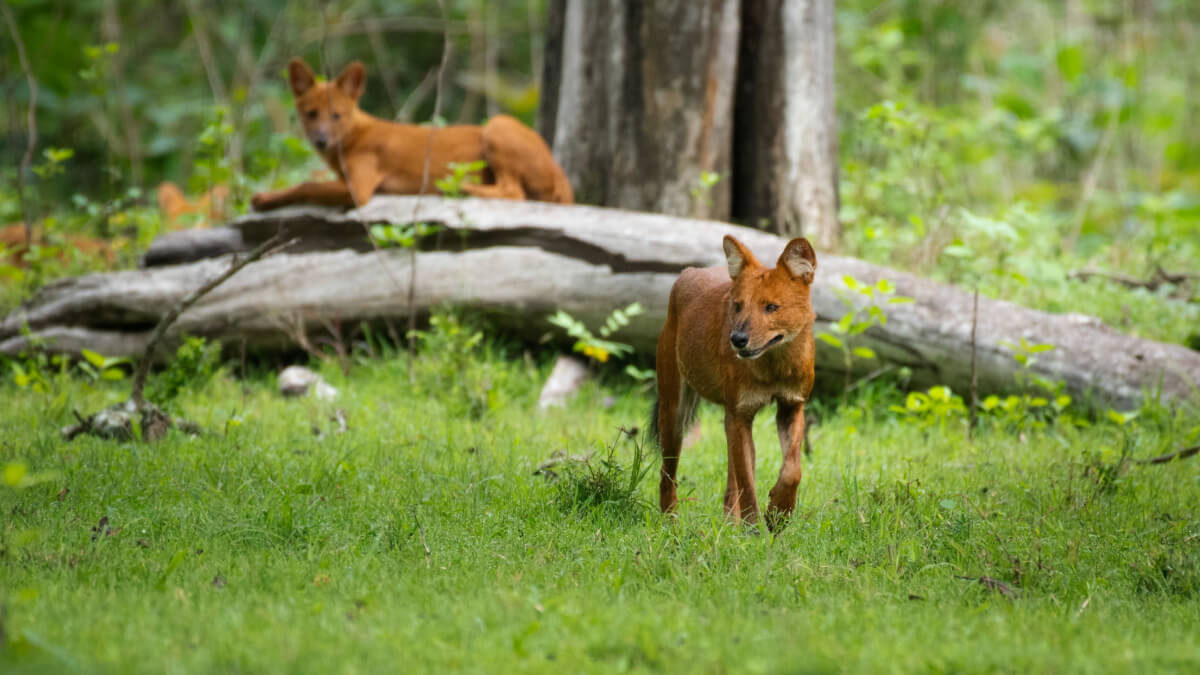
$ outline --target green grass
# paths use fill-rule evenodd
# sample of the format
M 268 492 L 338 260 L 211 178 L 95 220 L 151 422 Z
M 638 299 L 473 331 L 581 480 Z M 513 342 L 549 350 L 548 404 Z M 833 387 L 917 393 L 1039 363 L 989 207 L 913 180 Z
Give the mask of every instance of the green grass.
M 844 406 L 823 410 L 793 523 L 778 537 L 725 524 L 720 512 L 726 456 L 717 410 L 702 409 L 703 437 L 682 459 L 683 501 L 676 521 L 634 501 L 603 508 L 566 508 L 557 487 L 532 471 L 555 451 L 600 452 L 615 442 L 615 459 L 629 465 L 635 443 L 617 430 L 645 423 L 650 394 L 616 381 L 589 384 L 567 410 L 536 414 L 535 397 L 550 364 L 509 357 L 488 346 L 475 352 L 446 349 L 421 356 L 416 386 L 410 385 L 402 357 L 358 365 L 347 378 L 326 367 L 350 427 L 339 435 L 328 403 L 280 399 L 266 376 L 239 381 L 224 374 L 182 397 L 177 408 L 211 432 L 200 439 L 174 434 L 158 445 L 58 438 L 59 426 L 126 395 L 126 385 L 60 379 L 48 395 L 0 384 L 0 464 L 20 463 L 49 480 L 20 489 L 0 485 L 0 599 L 7 646 L 0 650 L 3 672 L 608 672 L 626 670 L 685 672 L 1042 672 L 1187 671 L 1200 667 L 1200 460 L 1114 471 L 1123 448 L 1145 457 L 1200 440 L 1200 420 L 1151 406 L 1126 430 L 1110 424 L 1017 431 L 986 425 L 969 444 L 958 425 L 930 432 L 896 420 L 886 406 L 900 398 L 885 385 L 869 388 Z M 770 414 L 758 419 L 760 498 L 769 488 L 780 463 Z M 992 577 L 1016 589 L 1013 598 L 961 577 Z M 656 472 L 638 488 L 646 505 L 656 498 Z

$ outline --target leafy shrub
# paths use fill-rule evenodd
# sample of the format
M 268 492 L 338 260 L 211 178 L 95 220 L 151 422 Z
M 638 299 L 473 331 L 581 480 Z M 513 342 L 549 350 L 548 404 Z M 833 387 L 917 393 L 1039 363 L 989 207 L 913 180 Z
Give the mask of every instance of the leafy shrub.
M 594 455 L 580 461 L 570 461 L 562 464 L 563 470 L 555 483 L 555 503 L 564 511 L 570 513 L 596 510 L 616 516 L 634 519 L 653 506 L 639 494 L 639 487 L 652 469 L 646 450 L 647 437 L 622 430 L 621 435 L 628 435 L 633 443 L 632 456 L 628 465 L 623 464 L 617 457 L 617 443 L 613 442 L 598 457 Z
M 164 370 L 149 378 L 147 385 L 147 399 L 161 406 L 165 406 L 172 402 L 184 391 L 197 391 L 203 388 L 211 379 L 219 367 L 221 347 L 219 342 L 209 342 L 201 337 L 187 337 L 178 348 L 174 357 Z

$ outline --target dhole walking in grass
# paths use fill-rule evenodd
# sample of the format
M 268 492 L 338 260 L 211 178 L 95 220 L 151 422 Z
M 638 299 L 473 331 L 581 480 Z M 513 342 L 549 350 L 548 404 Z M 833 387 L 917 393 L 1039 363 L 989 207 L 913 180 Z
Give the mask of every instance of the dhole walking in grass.
M 777 482 L 771 490 L 766 522 L 773 531 L 781 528 L 794 507 L 801 474 L 801 458 L 804 435 L 804 405 L 814 385 L 814 313 L 810 301 L 810 289 L 816 267 L 815 251 L 804 237 L 790 240 L 773 269 L 765 268 L 741 242 L 728 235 L 723 240 L 729 275 L 721 267 L 684 269 L 671 291 L 666 322 L 658 340 L 656 358 L 658 392 L 652 424 L 662 449 L 659 508 L 668 513 L 677 507 L 676 477 L 683 435 L 692 423 L 700 396 L 724 406 L 728 456 L 724 510 L 735 522 L 758 523 L 759 513 L 754 483 L 755 461 L 752 424 L 757 412 L 773 400 L 777 406 L 776 422 L 784 459 Z
M 453 173 L 449 164 L 486 161 L 481 184 L 465 184 L 462 189 L 472 196 L 573 203 L 572 187 L 541 136 L 511 116 L 497 115 L 482 125 L 457 125 L 438 129 L 391 122 L 371 116 L 358 108 L 358 101 L 365 88 L 365 66 L 355 60 L 332 82 L 318 82 L 313 71 L 304 61 L 294 57 L 289 64 L 289 81 L 306 135 L 339 180 L 308 182 L 286 189 L 259 193 L 252 196 L 252 206 L 258 210 L 267 210 L 301 202 L 333 206 L 363 206 L 375 193 L 410 194 L 436 191 L 435 181 Z

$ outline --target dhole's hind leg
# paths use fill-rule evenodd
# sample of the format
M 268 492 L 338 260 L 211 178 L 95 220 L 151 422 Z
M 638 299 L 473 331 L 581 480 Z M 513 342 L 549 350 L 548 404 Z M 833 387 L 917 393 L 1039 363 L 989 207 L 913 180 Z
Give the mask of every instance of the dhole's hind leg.
M 527 196 L 519 178 L 508 172 L 495 171 L 496 175 L 496 183 L 484 185 L 478 184 L 462 184 L 463 191 L 475 197 L 520 200 L 526 200 Z
M 661 385 L 662 377 L 660 373 L 659 401 L 657 414 L 658 430 L 662 455 L 662 464 L 660 472 L 660 509 L 664 512 L 673 512 L 677 506 L 677 474 L 682 445 L 683 436 L 692 424 L 698 403 L 698 394 L 676 376 L 674 384 L 665 388 Z
M 773 531 L 781 530 L 794 508 L 802 473 L 801 463 L 805 432 L 804 404 L 787 404 L 781 401 L 778 406 L 776 423 L 783 455 L 783 460 L 778 480 L 770 492 L 770 503 L 766 517 L 768 527 Z

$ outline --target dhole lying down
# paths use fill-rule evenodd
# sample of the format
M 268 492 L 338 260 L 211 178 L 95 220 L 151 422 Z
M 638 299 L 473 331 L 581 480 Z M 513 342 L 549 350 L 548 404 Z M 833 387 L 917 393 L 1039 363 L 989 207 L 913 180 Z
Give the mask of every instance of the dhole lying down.
M 684 269 L 671 291 L 666 322 L 660 335 L 656 351 L 658 392 L 652 424 L 662 449 L 660 508 L 669 513 L 677 507 L 676 479 L 682 440 L 693 420 L 700 396 L 724 407 L 728 462 L 724 507 L 730 518 L 756 524 L 760 516 L 755 489 L 755 451 L 751 425 L 758 411 L 773 401 L 777 407 L 776 422 L 784 459 L 779 476 L 771 492 L 765 521 L 773 531 L 781 528 L 794 507 L 801 474 L 801 458 L 804 435 L 804 405 L 814 385 L 814 313 L 809 298 L 816 265 L 815 251 L 805 238 L 790 240 L 773 269 L 765 268 L 739 240 L 727 235 L 723 243 L 728 268 Z
M 573 192 L 565 174 L 555 161 L 547 145 L 537 133 L 511 116 L 497 115 L 482 125 L 461 125 L 438 128 L 396 123 L 374 117 L 359 109 L 358 102 L 365 88 L 365 68 L 361 62 L 352 62 L 333 82 L 318 82 L 312 69 L 301 59 L 292 59 L 289 65 L 289 79 L 297 110 L 308 138 L 339 179 L 330 181 L 308 182 L 286 189 L 254 194 L 251 206 L 262 211 L 298 203 L 307 203 L 334 206 L 362 206 L 375 194 L 411 194 L 436 192 L 435 181 L 453 173 L 449 165 L 484 160 L 488 166 L 482 173 L 483 184 L 465 184 L 462 189 L 473 196 L 547 201 L 568 204 L 573 203 Z

